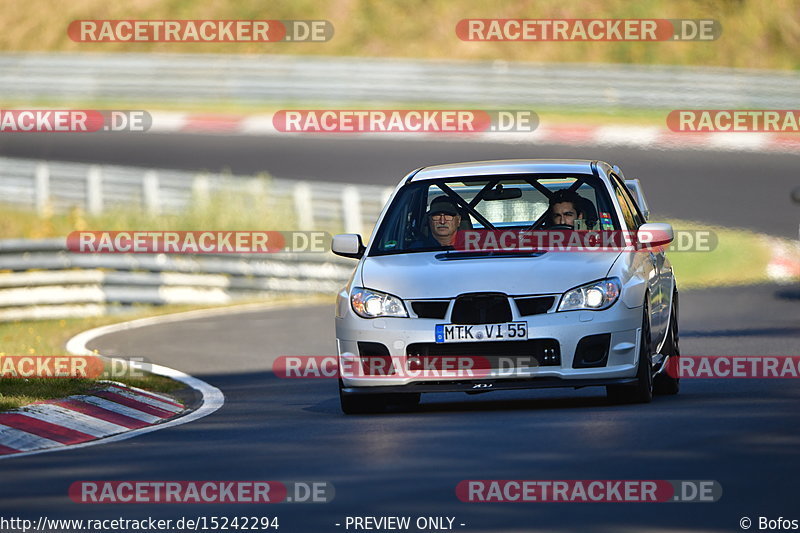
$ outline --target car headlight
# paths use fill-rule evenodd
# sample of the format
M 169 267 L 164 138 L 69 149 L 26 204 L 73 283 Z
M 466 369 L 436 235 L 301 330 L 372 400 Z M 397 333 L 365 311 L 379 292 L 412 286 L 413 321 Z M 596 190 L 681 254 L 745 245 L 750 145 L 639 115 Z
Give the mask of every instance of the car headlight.
M 621 286 L 618 278 L 609 278 L 571 289 L 562 296 L 557 311 L 587 310 L 598 310 L 605 309 L 614 304 L 619 297 L 621 290 Z
M 358 287 L 353 289 L 350 296 L 351 305 L 355 313 L 364 318 L 391 317 L 407 317 L 408 315 L 404 305 L 401 299 L 391 295 L 376 291 Z

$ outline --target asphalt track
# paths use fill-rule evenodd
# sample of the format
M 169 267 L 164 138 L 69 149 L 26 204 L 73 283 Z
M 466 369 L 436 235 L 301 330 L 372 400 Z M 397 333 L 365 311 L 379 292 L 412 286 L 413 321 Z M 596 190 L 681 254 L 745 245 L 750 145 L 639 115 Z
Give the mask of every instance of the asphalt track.
M 799 389 L 797 380 L 684 380 L 680 396 L 656 398 L 652 405 L 609 406 L 601 389 L 501 392 L 477 396 L 454 394 L 425 397 L 419 412 L 350 417 L 340 414 L 334 380 L 280 380 L 270 373 L 271 360 L 280 355 L 326 355 L 334 353 L 332 307 L 318 306 L 205 318 L 114 334 L 95 340 L 89 347 L 113 355 L 138 356 L 191 373 L 220 388 L 226 394 L 226 406 L 210 416 L 186 425 L 103 446 L 3 461 L 0 465 L 0 508 L 3 516 L 82 518 L 278 515 L 282 531 L 345 531 L 336 525 L 349 515 L 454 515 L 465 531 L 739 531 L 740 517 L 798 518 L 795 481 L 800 478 Z M 599 157 L 617 161 L 629 176 L 642 176 L 655 213 L 677 215 L 698 195 L 680 187 L 691 173 L 701 190 L 712 190 L 706 179 L 728 186 L 693 218 L 723 225 L 731 214 L 740 226 L 794 237 L 799 217 L 786 215 L 794 156 L 739 154 L 504 146 L 490 154 L 492 147 L 413 143 L 400 147 L 388 144 L 385 153 L 357 142 L 350 153 L 325 147 L 334 164 L 302 143 L 284 154 L 290 160 L 305 154 L 306 173 L 315 165 L 339 171 L 314 175 L 355 182 L 374 174 L 382 156 L 391 179 L 409 168 L 425 164 L 438 153 L 438 161 L 520 156 Z M 687 355 L 796 355 L 800 333 L 800 287 L 761 285 L 683 292 L 681 308 L 682 350 Z M 228 505 L 77 505 L 67 498 L 68 485 L 77 480 L 236 480 L 329 480 L 336 488 L 336 499 L 330 504 Z M 687 504 L 583 503 L 461 503 L 454 494 L 457 482 L 467 479 L 714 479 L 723 486 L 720 502 Z M 771 205 L 770 217 L 736 215 L 735 210 L 748 205 L 764 210 Z M 268 167 L 270 156 L 256 150 L 247 157 Z M 201 137 L 180 137 L 180 142 L 211 142 Z M 363 150 L 371 164 L 349 158 Z M 226 141 L 232 147 L 246 140 L 235 138 Z
M 0 155 L 58 160 L 200 170 L 228 170 L 238 175 L 266 171 L 275 176 L 297 179 L 321 179 L 329 181 L 394 185 L 408 172 L 421 166 L 461 161 L 514 158 L 558 158 L 601 159 L 620 166 L 627 176 L 642 179 L 653 214 L 753 229 L 773 235 L 797 238 L 800 206 L 791 203 L 790 194 L 800 183 L 797 170 L 800 165 L 800 154 L 776 153 L 674 150 L 611 146 L 602 147 L 417 140 L 411 134 L 408 141 L 383 138 L 379 134 L 359 139 L 328 137 L 223 136 L 187 134 L 0 134 Z
M 269 373 L 271 360 L 282 354 L 333 354 L 331 309 L 330 305 L 200 319 L 109 335 L 89 345 L 106 353 L 141 355 L 195 374 L 225 391 L 226 405 L 219 411 L 194 423 L 103 446 L 4 461 L 1 465 L 0 504 L 4 516 L 83 518 L 275 515 L 281 518 L 282 531 L 334 531 L 347 515 L 449 515 L 466 524 L 464 531 L 590 530 L 595 531 L 735 531 L 741 516 L 791 516 L 796 510 L 796 480 L 800 474 L 797 457 L 800 391 L 795 380 L 684 380 L 682 393 L 675 397 L 659 397 L 650 405 L 613 406 L 606 403 L 602 389 L 502 392 L 476 396 L 453 394 L 425 397 L 420 412 L 348 417 L 339 412 L 334 380 L 281 380 Z M 790 288 L 766 285 L 735 289 L 711 289 L 683 294 L 683 349 L 686 354 L 783 354 L 796 349 L 800 328 L 796 319 L 800 293 Z M 336 486 L 336 500 L 328 504 L 258 506 L 138 505 L 77 505 L 66 497 L 68 487 L 75 480 L 326 480 Z M 494 504 L 462 503 L 455 498 L 454 487 L 463 479 L 713 479 L 721 482 L 724 497 L 717 503 L 624 503 Z

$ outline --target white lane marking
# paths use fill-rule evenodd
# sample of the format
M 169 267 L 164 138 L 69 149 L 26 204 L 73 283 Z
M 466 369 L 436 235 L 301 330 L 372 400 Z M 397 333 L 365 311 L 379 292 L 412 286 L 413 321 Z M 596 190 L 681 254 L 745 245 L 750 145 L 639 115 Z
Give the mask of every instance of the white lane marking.
M 182 412 L 183 408 L 170 403 L 167 403 L 133 391 L 117 387 L 108 387 L 107 391 L 151 406 L 160 409 L 174 413 Z
M 770 250 L 770 258 L 767 267 L 767 276 L 771 280 L 781 284 L 794 283 L 800 276 L 800 241 L 790 241 L 785 239 L 763 236 L 762 240 Z
M 594 129 L 594 136 L 595 142 L 599 144 L 645 146 L 653 145 L 659 141 L 661 131 L 659 127 L 610 126 L 602 126 Z
M 21 409 L 18 413 L 24 415 L 97 437 L 104 437 L 110 435 L 126 431 L 130 428 L 99 419 L 83 413 L 52 404 L 36 404 L 38 405 L 27 406 Z
M 773 143 L 773 138 L 769 134 L 756 132 L 715 132 L 710 134 L 708 142 L 710 147 L 749 150 L 756 150 Z
M 150 129 L 147 131 L 158 132 L 167 132 L 180 131 L 186 124 L 191 114 L 178 112 L 155 112 L 151 114 L 152 122 Z
M 152 424 L 161 421 L 162 418 L 143 412 L 133 408 L 116 403 L 107 399 L 93 396 L 84 395 L 71 397 L 69 398 L 86 403 L 123 415 L 143 421 L 147 423 Z
M 0 424 L 0 444 L 7 447 L 22 451 L 30 451 L 42 448 L 47 448 L 54 447 L 63 448 L 64 444 L 42 437 L 14 428 Z M 12 454 L 3 457 L 17 457 L 21 454 Z

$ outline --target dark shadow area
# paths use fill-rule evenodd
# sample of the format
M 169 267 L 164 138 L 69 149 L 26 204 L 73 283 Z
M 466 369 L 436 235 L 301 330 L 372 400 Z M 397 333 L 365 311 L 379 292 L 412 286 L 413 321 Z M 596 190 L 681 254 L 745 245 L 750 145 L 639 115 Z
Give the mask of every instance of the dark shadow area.
M 334 483 L 337 498 L 330 504 L 279 504 L 257 512 L 280 516 L 283 531 L 329 531 L 345 515 L 412 515 L 454 516 L 476 530 L 528 530 L 532 519 L 544 529 L 613 531 L 658 528 L 722 529 L 745 508 L 781 513 L 793 500 L 793 478 L 800 473 L 797 457 L 798 388 L 791 380 L 685 380 L 683 395 L 657 398 L 647 405 L 608 405 L 601 388 L 499 392 L 482 395 L 446 394 L 425 396 L 418 411 L 347 417 L 339 412 L 335 380 L 277 378 L 267 371 L 197 376 L 225 391 L 226 405 L 213 415 L 189 424 L 102 446 L 0 462 L 0 471 L 6 483 L 0 488 L 0 510 L 20 516 L 36 516 L 46 509 L 49 517 L 86 518 L 87 507 L 73 503 L 66 495 L 69 485 L 76 480 L 320 480 Z M 671 505 L 615 504 L 581 504 L 579 513 L 566 512 L 566 505 L 461 503 L 455 496 L 455 485 L 466 479 L 717 479 L 726 490 L 719 503 L 681 506 L 680 513 Z M 139 505 L 91 505 L 92 518 L 152 516 L 251 514 L 254 508 L 240 505 Z
M 680 333 L 682 338 L 723 337 L 749 337 L 754 336 L 779 337 L 800 335 L 800 327 L 779 327 L 777 328 L 746 328 L 734 329 L 712 330 L 684 330 Z
M 776 291 L 775 296 L 780 299 L 788 300 L 793 301 L 800 301 L 800 288 L 789 288 Z

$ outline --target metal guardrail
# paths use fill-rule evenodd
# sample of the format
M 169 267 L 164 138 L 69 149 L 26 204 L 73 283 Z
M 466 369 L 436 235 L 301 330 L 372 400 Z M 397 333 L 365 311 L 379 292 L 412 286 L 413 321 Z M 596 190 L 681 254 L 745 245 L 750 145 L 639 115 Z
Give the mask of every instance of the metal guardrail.
M 238 255 L 94 254 L 68 252 L 65 238 L 40 240 L 0 240 L 0 321 L 106 314 L 121 305 L 142 304 L 219 304 L 243 298 L 257 298 L 276 293 L 316 293 L 336 291 L 352 272 L 353 262 L 327 253 L 287 253 Z M 306 231 L 323 229 L 365 233 L 372 227 L 392 189 L 381 187 L 210 174 L 116 166 L 103 166 L 24 159 L 0 158 L 0 201 L 41 212 L 64 211 L 78 206 L 95 215 L 115 207 L 159 213 L 178 213 L 198 204 L 208 204 L 215 195 L 237 193 L 273 206 L 283 206 L 285 227 Z
M 0 240 L 0 321 L 100 315 L 131 304 L 220 304 L 243 298 L 254 299 L 277 293 L 334 293 L 352 273 L 353 261 L 322 252 L 231 255 L 111 254 L 70 253 L 63 238 L 40 240 Z M 392 190 L 384 187 L 295 181 L 269 178 L 202 174 L 180 171 L 0 158 L 0 201 L 39 212 L 65 211 L 76 206 L 96 215 L 115 207 L 159 213 L 178 213 L 198 204 L 208 204 L 215 195 L 234 193 L 283 208 L 285 227 L 268 229 L 326 230 L 368 233 Z
M 544 106 L 569 107 L 667 109 L 698 107 L 705 108 L 795 108 L 800 88 L 800 74 L 793 72 L 765 71 L 727 68 L 626 65 L 516 63 L 502 61 L 482 62 L 271 55 L 46 53 L 7 53 L 0 55 L 0 93 L 8 100 L 35 101 L 101 100 L 135 102 L 163 101 L 189 105 L 193 102 L 283 103 L 312 102 L 323 105 L 405 102 L 443 103 L 488 106 L 519 106 L 528 109 Z
M 0 157 L 0 201 L 25 208 L 34 208 L 41 213 L 48 211 L 63 212 L 75 206 L 81 207 L 91 214 L 99 214 L 108 208 L 119 207 L 156 213 L 179 213 L 196 203 L 207 204 L 214 195 L 228 192 L 263 199 L 268 205 L 289 213 L 295 220 L 285 220 L 288 227 L 302 231 L 325 229 L 355 233 L 364 233 L 371 228 L 392 190 L 387 187 L 293 180 L 254 176 L 238 176 L 159 169 L 44 161 Z
M 257 298 L 278 293 L 334 293 L 352 273 L 354 262 L 327 253 L 285 254 L 212 255 L 180 256 L 164 254 L 94 254 L 74 253 L 67 250 L 65 239 L 40 240 L 0 240 L 0 281 L 0 321 L 104 315 L 120 307 L 135 304 L 222 304 L 244 298 Z

